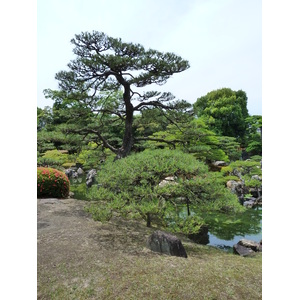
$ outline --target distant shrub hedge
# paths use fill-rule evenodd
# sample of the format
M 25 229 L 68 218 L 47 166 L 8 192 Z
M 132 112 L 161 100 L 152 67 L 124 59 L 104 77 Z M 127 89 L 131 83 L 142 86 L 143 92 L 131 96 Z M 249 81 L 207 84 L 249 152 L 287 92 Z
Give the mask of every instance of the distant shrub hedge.
M 68 177 L 62 172 L 56 169 L 41 167 L 37 167 L 37 197 L 44 197 L 67 198 L 69 195 L 70 187 L 70 183 Z

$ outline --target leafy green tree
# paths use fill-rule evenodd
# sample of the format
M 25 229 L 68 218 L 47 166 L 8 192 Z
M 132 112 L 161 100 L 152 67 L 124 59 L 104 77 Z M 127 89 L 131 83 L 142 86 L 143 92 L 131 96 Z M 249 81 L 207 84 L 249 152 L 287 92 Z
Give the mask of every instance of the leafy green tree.
M 52 98 L 57 104 L 72 108 L 72 119 L 77 114 L 76 120 L 81 119 L 85 126 L 73 128 L 73 132 L 79 133 L 85 136 L 91 135 L 101 144 L 116 154 L 116 158 L 123 158 L 129 154 L 134 143 L 133 121 L 135 113 L 150 108 L 157 108 L 161 110 L 177 109 L 182 104 L 174 100 L 174 96 L 170 93 L 146 92 L 142 94 L 133 88 L 141 88 L 153 84 L 163 85 L 173 74 L 181 72 L 189 68 L 189 62 L 170 52 L 163 53 L 152 49 L 146 50 L 141 44 L 125 43 L 120 39 L 112 38 L 101 32 L 94 31 L 90 32 L 83 32 L 70 41 L 74 46 L 73 52 L 77 57 L 68 64 L 69 71 L 62 71 L 56 74 L 56 78 L 59 82 L 59 91 L 45 90 L 46 96 Z M 115 122 L 123 126 L 121 145 L 116 146 L 110 143 L 107 138 L 105 129 L 101 122 L 108 116 L 116 116 L 108 122 Z M 115 93 L 121 89 L 123 96 L 115 101 L 111 100 L 111 93 Z M 98 126 L 95 126 L 97 122 L 89 122 L 98 113 Z
M 247 103 L 247 97 L 245 92 L 241 90 L 237 91 L 234 91 L 228 88 L 224 88 L 216 90 L 210 92 L 206 95 L 198 98 L 194 105 L 195 114 L 200 117 L 201 116 L 206 118 L 206 121 L 210 128 L 215 131 L 218 135 L 225 136 L 235 137 L 239 142 L 243 143 L 244 141 L 246 130 L 246 124 L 245 120 L 248 116 Z
M 93 205 L 88 209 L 97 220 L 108 220 L 113 214 L 113 212 L 118 212 L 127 217 L 139 217 L 145 220 L 148 227 L 155 223 L 164 226 L 170 226 L 174 229 L 182 230 L 174 225 L 174 218 L 177 205 L 187 205 L 187 210 L 190 205 L 196 205 L 204 209 L 220 210 L 225 209 L 231 211 L 239 210 L 241 207 L 236 197 L 225 188 L 222 179 L 222 175 L 207 171 L 208 167 L 204 163 L 200 162 L 190 154 L 184 153 L 178 150 L 160 150 L 158 149 L 130 155 L 124 159 L 111 163 L 106 163 L 98 174 L 98 186 L 93 186 L 90 191 L 89 198 L 101 200 L 98 204 Z M 188 226 L 188 222 L 196 223 L 201 226 L 201 221 L 190 217 L 183 225 L 186 230 L 192 230 L 191 226 Z M 169 181 L 164 179 L 169 178 Z
M 47 151 L 56 149 L 59 150 L 67 150 L 71 153 L 77 152 L 81 147 L 82 137 L 74 135 L 69 135 L 62 131 L 62 127 L 64 127 L 65 120 L 62 113 L 61 114 L 62 109 L 58 107 L 54 105 L 51 109 L 48 105 L 43 109 L 37 107 L 37 145 L 38 155 Z
M 218 136 L 217 138 L 219 141 L 219 146 L 225 153 L 228 157 L 230 161 L 232 161 L 239 160 L 241 156 L 242 152 L 240 146 L 240 144 L 235 140 L 237 139 L 233 137 L 223 136 Z
M 50 107 L 49 106 L 45 106 L 44 109 L 37 107 L 37 130 L 38 132 L 42 130 L 47 126 L 52 123 L 53 120 L 52 115 L 52 111 Z
M 246 119 L 247 128 L 246 133 L 246 141 L 247 145 L 246 150 L 251 156 L 254 155 L 262 155 L 262 116 L 258 115 L 254 115 L 247 118 Z

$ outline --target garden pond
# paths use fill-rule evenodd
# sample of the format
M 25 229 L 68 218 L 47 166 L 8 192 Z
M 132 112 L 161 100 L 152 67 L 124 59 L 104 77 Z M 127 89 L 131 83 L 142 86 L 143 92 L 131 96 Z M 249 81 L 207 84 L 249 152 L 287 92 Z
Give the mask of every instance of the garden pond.
M 262 239 L 262 206 L 255 206 L 257 207 L 247 209 L 244 213 L 234 214 L 219 213 L 213 212 L 205 213 L 197 212 L 197 209 L 191 207 L 191 214 L 195 213 L 204 218 L 205 222 L 208 226 L 200 234 L 191 236 L 191 239 L 200 244 L 213 246 L 229 252 L 233 252 L 233 245 L 242 239 L 248 239 L 259 243 Z M 82 177 L 77 179 L 71 179 L 71 190 L 74 194 L 73 198 L 77 199 L 86 200 L 85 196 L 87 189 L 85 182 L 85 178 Z M 183 207 L 180 213 L 180 216 L 185 217 L 187 214 L 186 207 Z
M 231 252 L 233 251 L 233 245 L 238 243 L 242 239 L 246 239 L 258 242 L 262 240 L 262 206 L 257 206 L 252 208 L 247 208 L 246 212 L 235 214 L 230 214 L 218 212 L 207 212 L 203 213 L 199 212 L 195 209 L 191 208 L 191 214 L 194 213 L 202 217 L 207 225 L 199 234 L 190 236 L 191 239 L 198 243 L 212 246 Z M 185 206 L 180 213 L 183 217 L 187 215 L 186 208 Z

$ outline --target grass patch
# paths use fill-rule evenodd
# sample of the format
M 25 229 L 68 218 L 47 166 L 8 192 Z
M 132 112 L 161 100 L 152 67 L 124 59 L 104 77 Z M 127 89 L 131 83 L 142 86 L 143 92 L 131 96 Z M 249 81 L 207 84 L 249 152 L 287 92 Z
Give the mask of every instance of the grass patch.
M 119 254 L 106 257 L 104 261 L 98 264 L 94 262 L 89 274 L 85 271 L 78 273 L 71 268 L 62 276 L 68 278 L 69 285 L 62 284 L 57 281 L 51 281 L 51 284 L 44 285 L 43 294 L 39 299 L 157 299 L 248 299 L 261 299 L 262 294 L 261 269 L 261 254 L 253 258 L 244 258 L 209 249 L 201 249 L 197 255 L 192 255 L 187 259 L 161 255 L 143 256 L 139 257 Z M 85 269 L 89 266 L 81 266 Z M 56 273 L 51 275 L 56 277 Z

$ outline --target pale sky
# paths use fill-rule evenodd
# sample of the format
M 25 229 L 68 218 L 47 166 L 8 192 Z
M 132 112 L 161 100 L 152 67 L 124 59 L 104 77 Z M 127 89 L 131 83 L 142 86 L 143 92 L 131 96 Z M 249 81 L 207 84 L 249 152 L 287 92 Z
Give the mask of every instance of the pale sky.
M 71 39 L 82 31 L 101 31 L 114 38 L 121 38 L 124 42 L 141 43 L 146 49 L 150 48 L 165 52 L 173 52 L 190 62 L 190 68 L 182 73 L 175 74 L 162 86 L 152 85 L 146 90 L 154 90 L 170 92 L 178 99 L 183 99 L 193 104 L 200 97 L 205 95 L 209 92 L 223 87 L 245 91 L 248 97 L 248 110 L 251 115 L 262 115 L 262 0 L 126 0 L 38 0 L 37 8 L 37 105 L 41 107 L 53 105 L 53 100 L 43 98 L 43 90 L 48 88 L 57 89 L 57 82 L 54 78 L 56 73 L 62 70 L 67 70 L 67 65 L 73 57 Z

